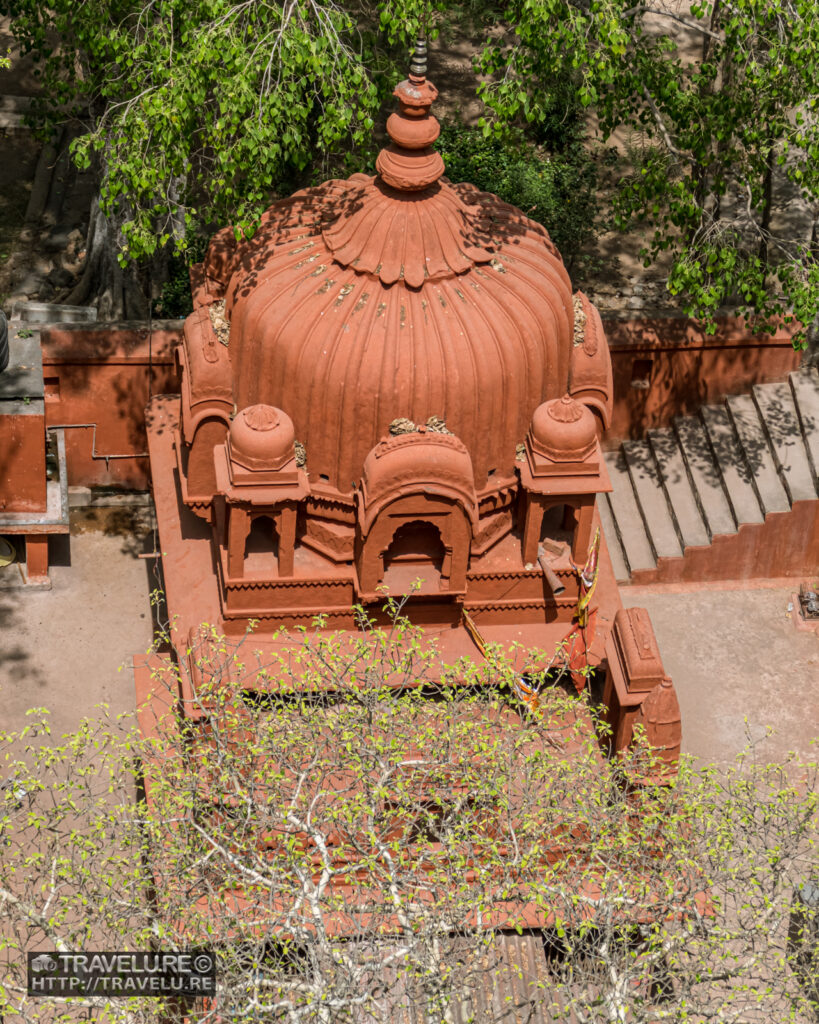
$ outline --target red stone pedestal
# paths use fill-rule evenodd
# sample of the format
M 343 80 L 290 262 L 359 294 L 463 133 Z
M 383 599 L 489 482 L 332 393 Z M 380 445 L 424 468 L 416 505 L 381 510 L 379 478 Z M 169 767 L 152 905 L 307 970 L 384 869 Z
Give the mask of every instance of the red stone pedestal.
M 64 437 L 62 430 L 45 431 L 44 386 L 39 339 L 13 336 L 10 340 L 10 359 L 8 367 L 0 376 L 0 534 L 25 538 L 25 563 L 21 581 L 26 585 L 50 587 L 48 571 L 48 535 L 69 533 L 68 501 Z M 51 448 L 51 480 L 47 466 L 47 450 Z M 7 573 L 3 584 L 13 577 Z

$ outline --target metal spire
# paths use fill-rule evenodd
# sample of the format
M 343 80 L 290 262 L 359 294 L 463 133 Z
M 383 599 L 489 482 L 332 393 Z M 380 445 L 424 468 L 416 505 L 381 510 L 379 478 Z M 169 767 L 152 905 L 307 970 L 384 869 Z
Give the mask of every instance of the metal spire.
M 427 49 L 426 40 L 422 37 L 417 39 L 410 66 L 410 76 L 425 80 L 427 69 Z

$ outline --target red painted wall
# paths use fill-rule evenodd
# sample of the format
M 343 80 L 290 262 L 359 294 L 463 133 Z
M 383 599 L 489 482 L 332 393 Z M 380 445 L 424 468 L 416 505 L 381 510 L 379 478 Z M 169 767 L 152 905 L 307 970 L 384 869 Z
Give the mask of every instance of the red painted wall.
M 782 329 L 774 335 L 752 335 L 739 319 L 725 318 L 720 322 L 717 333 L 709 336 L 693 321 L 681 317 L 632 320 L 604 319 L 604 326 L 611 350 L 614 384 L 614 407 L 611 427 L 605 437 L 605 447 L 616 447 L 622 439 L 643 437 L 646 429 L 669 425 L 676 415 L 695 413 L 702 404 L 721 402 L 727 395 L 748 393 L 753 384 L 782 380 L 799 365 L 802 354 L 793 350 L 790 331 Z
M 162 321 L 149 324 L 52 325 L 41 328 L 45 390 L 46 425 L 71 424 L 93 424 L 97 426 L 65 430 L 69 485 L 114 487 L 144 490 L 149 486 L 149 469 L 143 411 L 152 394 L 178 391 L 173 347 L 181 339 L 182 321 Z M 102 455 L 129 457 L 104 459 Z

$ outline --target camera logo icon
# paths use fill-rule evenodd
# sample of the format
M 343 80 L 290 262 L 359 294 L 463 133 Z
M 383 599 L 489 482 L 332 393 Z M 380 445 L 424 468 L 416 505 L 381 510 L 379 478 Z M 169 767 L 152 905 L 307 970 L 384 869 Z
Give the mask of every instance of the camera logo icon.
M 31 963 L 32 970 L 36 972 L 53 971 L 57 969 L 58 965 L 57 960 L 48 954 L 41 954 L 33 959 Z

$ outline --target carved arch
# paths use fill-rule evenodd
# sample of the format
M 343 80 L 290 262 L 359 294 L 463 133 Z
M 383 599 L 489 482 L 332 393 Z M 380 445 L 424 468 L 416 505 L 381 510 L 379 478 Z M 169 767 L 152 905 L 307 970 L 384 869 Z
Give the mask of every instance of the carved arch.
M 381 508 L 365 536 L 359 527 L 356 562 L 360 596 L 365 599 L 375 599 L 378 595 L 377 588 L 383 583 L 385 574 L 385 557 L 398 532 L 403 528 L 417 523 L 436 529 L 443 547 L 443 557 L 439 572 L 438 592 L 444 594 L 461 594 L 465 592 L 472 534 L 471 517 L 462 503 L 450 497 L 422 492 L 398 497 Z

